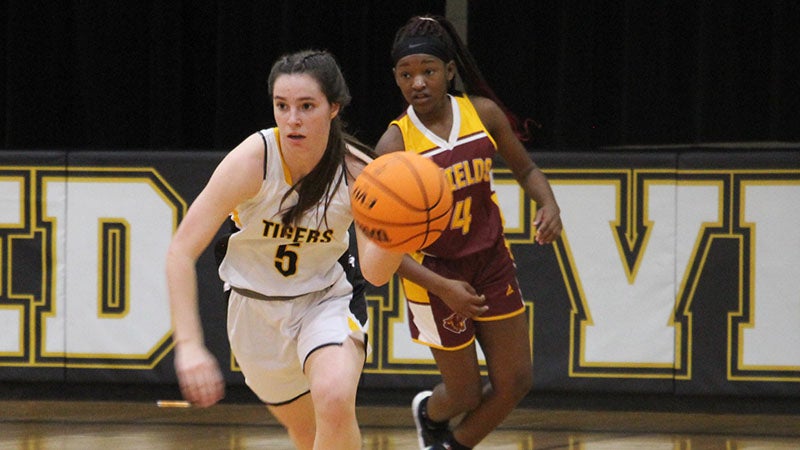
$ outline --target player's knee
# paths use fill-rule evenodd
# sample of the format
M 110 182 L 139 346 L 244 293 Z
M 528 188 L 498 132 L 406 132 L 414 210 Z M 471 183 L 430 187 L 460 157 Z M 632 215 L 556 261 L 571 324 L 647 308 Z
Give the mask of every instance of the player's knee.
M 327 380 L 311 388 L 314 402 L 314 406 L 318 416 L 323 420 L 349 419 L 349 417 L 355 415 L 355 398 L 348 392 L 341 388 L 341 384 L 337 383 L 333 380 Z
M 526 369 L 518 371 L 515 377 L 515 380 L 513 384 L 515 387 L 515 391 L 514 395 L 520 399 L 524 397 L 529 393 L 533 386 L 533 372 L 531 367 L 527 367 Z
M 473 396 L 466 397 L 463 401 L 461 410 L 466 412 L 467 411 L 471 411 L 478 408 L 482 401 L 482 395 L 471 395 Z
M 512 390 L 512 396 L 518 400 L 520 400 L 528 394 L 532 388 L 533 384 L 533 372 L 531 367 L 526 367 L 519 370 L 515 371 L 513 381 L 511 382 Z
M 462 413 L 474 410 L 481 404 L 483 396 L 483 391 L 482 386 L 479 385 L 471 389 L 463 389 L 449 397 L 455 409 Z
M 506 399 L 510 402 L 515 403 L 519 401 L 529 393 L 533 385 L 533 375 L 532 368 L 528 367 L 521 367 L 503 374 L 501 377 L 497 377 L 493 384 L 493 388 L 496 394 Z

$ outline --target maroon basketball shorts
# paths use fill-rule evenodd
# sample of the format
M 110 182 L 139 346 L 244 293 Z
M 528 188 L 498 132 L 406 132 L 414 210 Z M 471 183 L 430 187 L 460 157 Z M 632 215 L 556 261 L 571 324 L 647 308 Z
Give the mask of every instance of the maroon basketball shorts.
M 484 295 L 489 309 L 482 315 L 473 319 L 466 318 L 454 312 L 438 297 L 423 287 L 407 280 L 402 280 L 409 316 L 409 324 L 412 340 L 431 347 L 447 350 L 458 350 L 471 344 L 475 338 L 475 321 L 485 321 L 500 320 L 524 313 L 524 305 L 517 277 L 515 264 L 504 238 L 500 238 L 493 247 L 458 259 L 445 259 L 424 255 L 419 255 L 422 265 L 447 278 L 463 280 L 469 283 L 478 293 Z

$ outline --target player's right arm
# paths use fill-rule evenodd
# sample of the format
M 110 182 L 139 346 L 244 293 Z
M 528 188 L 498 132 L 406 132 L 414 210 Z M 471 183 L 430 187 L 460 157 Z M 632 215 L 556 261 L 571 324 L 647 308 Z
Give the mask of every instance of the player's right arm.
M 211 242 L 231 211 L 239 204 L 257 193 L 261 185 L 263 161 L 263 142 L 257 133 L 244 141 L 227 155 L 215 170 L 206 186 L 192 204 L 173 237 L 167 253 L 166 270 L 175 348 L 175 366 L 181 390 L 185 399 L 198 406 L 211 406 L 224 396 L 224 383 L 216 360 L 205 347 L 198 302 L 196 265 L 199 257 Z
M 428 292 L 437 296 L 454 312 L 466 318 L 478 317 L 489 309 L 485 304 L 485 295 L 479 295 L 473 287 L 466 281 L 444 277 L 418 263 L 406 254 L 397 271 L 398 275 L 416 284 L 424 287 Z

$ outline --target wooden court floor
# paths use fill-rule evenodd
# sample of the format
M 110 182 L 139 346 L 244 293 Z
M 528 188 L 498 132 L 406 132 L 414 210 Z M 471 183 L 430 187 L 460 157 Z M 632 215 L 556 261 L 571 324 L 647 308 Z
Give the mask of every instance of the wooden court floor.
M 119 450 L 140 449 L 291 449 L 285 433 L 259 404 L 221 404 L 207 409 L 185 408 L 159 408 L 153 402 L 36 400 L 0 400 L 0 450 L 60 449 L 64 450 L 103 449 Z M 684 450 L 721 449 L 725 450 L 800 449 L 800 413 L 725 413 L 637 411 L 593 411 L 521 408 L 512 413 L 502 426 L 476 448 L 481 449 L 534 450 L 553 449 L 608 450 L 643 449 Z M 363 435 L 363 448 L 371 450 L 416 449 L 416 437 L 409 408 L 404 406 L 359 406 L 358 413 Z

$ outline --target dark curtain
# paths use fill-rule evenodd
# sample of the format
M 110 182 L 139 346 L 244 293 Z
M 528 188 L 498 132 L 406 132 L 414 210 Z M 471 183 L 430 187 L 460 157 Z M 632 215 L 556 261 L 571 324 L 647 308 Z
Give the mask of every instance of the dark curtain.
M 538 147 L 552 148 L 700 144 L 723 142 L 800 141 L 800 3 L 793 0 L 680 2 L 667 0 L 633 1 L 503 2 L 500 8 L 496 3 L 477 0 L 469 2 L 469 44 L 486 77 L 507 105 L 522 117 L 530 117 L 542 125 L 532 143 Z
M 7 149 L 229 149 L 255 130 L 271 125 L 271 107 L 266 90 L 266 76 L 272 61 L 284 52 L 310 47 L 330 49 L 339 59 L 355 100 L 345 115 L 352 133 L 372 144 L 404 105 L 391 76 L 389 51 L 394 31 L 415 13 L 445 13 L 445 1 L 376 2 L 372 1 L 217 0 L 191 1 L 7 0 L 0 2 L 2 69 L 0 73 L 0 140 Z M 533 148 L 558 150 L 623 146 L 700 144 L 717 142 L 800 141 L 800 3 L 793 0 L 676 2 L 667 0 L 604 2 L 495 2 L 471 0 L 468 9 L 468 43 L 483 72 L 504 102 L 521 118 L 531 118 L 541 125 L 528 145 Z
M 395 4 L 366 1 L 262 1 L 179 1 L 83 1 L 5 0 L 0 7 L 2 42 L 2 132 L 3 148 L 24 149 L 84 148 L 97 149 L 230 149 L 252 132 L 273 124 L 266 82 L 271 63 L 283 53 L 308 48 L 328 49 L 338 57 L 354 99 L 344 116 L 352 133 L 370 143 L 376 141 L 391 119 L 402 111 L 403 103 L 391 76 L 390 46 L 395 32 L 413 14 L 444 13 L 444 1 L 407 1 Z

